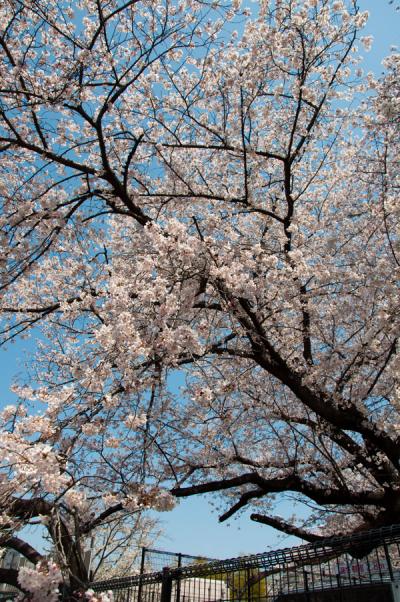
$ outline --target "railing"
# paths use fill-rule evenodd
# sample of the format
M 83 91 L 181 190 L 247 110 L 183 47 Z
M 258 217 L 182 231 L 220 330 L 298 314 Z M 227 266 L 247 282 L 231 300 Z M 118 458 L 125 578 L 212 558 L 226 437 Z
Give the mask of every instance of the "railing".
M 330 538 L 319 542 L 260 554 L 210 562 L 197 561 L 187 566 L 175 564 L 158 571 L 130 577 L 92 583 L 91 588 L 98 592 L 113 590 L 116 602 L 334 602 L 390 602 L 397 601 L 397 583 L 400 579 L 400 525 L 393 526 L 345 537 Z

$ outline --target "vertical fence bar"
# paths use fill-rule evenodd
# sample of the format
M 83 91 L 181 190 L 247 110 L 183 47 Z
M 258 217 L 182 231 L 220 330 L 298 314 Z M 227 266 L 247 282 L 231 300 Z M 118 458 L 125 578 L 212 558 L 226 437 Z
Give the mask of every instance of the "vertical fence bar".
M 309 602 L 310 599 L 309 594 L 309 583 L 307 570 L 304 569 L 303 572 L 304 584 L 305 598 L 306 602 Z
M 250 602 L 251 602 L 251 573 L 249 567 L 246 571 L 246 578 L 247 584 L 246 582 L 247 590 L 247 601 Z
M 168 567 L 164 567 L 162 571 L 162 578 L 161 591 L 160 602 L 171 602 L 172 584 L 172 578 L 170 570 Z
M 181 588 L 181 584 L 180 571 L 178 570 L 177 574 L 176 575 L 176 602 L 180 602 Z M 182 554 L 180 553 L 179 552 L 177 566 L 179 570 L 180 569 L 182 565 Z
M 144 573 L 145 563 L 146 552 L 146 548 L 142 547 L 141 559 L 140 572 L 140 577 L 138 587 L 138 593 L 137 602 L 141 602 L 142 596 L 142 588 L 143 586 L 142 581 L 142 577 Z
M 147 548 L 146 547 L 142 547 L 141 560 L 140 570 L 140 574 L 142 575 L 144 574 L 145 562 L 146 554 L 147 552 Z

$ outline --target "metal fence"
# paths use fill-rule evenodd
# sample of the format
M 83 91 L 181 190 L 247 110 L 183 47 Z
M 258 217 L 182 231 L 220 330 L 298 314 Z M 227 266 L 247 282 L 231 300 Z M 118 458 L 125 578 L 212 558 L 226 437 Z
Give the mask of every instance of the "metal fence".
M 112 590 L 117 602 L 400 602 L 400 524 L 347 537 L 331 538 L 316 543 L 259 554 L 220 561 L 202 562 L 196 561 L 191 564 L 171 565 L 157 571 L 120 579 L 92 583 L 91 588 L 98 592 Z
M 217 560 L 214 558 L 210 558 L 202 556 L 197 556 L 179 553 L 170 552 L 161 550 L 143 547 L 142 549 L 141 560 L 140 573 L 152 573 L 161 571 L 166 567 L 171 569 L 178 568 L 195 564 L 202 564 Z

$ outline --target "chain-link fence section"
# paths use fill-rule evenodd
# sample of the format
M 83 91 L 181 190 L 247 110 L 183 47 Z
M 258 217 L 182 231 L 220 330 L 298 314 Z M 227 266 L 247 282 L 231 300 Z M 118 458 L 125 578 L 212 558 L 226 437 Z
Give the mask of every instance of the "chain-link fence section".
M 166 567 L 172 569 L 194 565 L 198 565 L 210 562 L 216 560 L 215 558 L 210 558 L 199 555 L 197 556 L 180 553 L 170 552 L 148 548 L 142 548 L 141 566 L 140 573 L 152 573 L 161 571 Z

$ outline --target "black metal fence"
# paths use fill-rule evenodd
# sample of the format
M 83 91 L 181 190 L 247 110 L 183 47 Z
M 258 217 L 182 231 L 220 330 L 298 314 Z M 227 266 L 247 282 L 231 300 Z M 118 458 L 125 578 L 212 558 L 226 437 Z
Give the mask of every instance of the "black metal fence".
M 195 564 L 202 564 L 217 560 L 214 558 L 210 558 L 202 556 L 195 556 L 186 554 L 170 552 L 161 550 L 143 547 L 142 549 L 140 573 L 152 573 L 161 571 L 166 567 L 171 569 L 178 568 Z
M 200 562 L 194 556 L 195 562 L 188 565 L 181 563 L 153 572 L 120 579 L 92 583 L 91 588 L 98 592 L 112 590 L 117 602 L 400 602 L 400 524 L 347 537 L 331 538 L 311 544 L 254 555 L 220 561 Z

